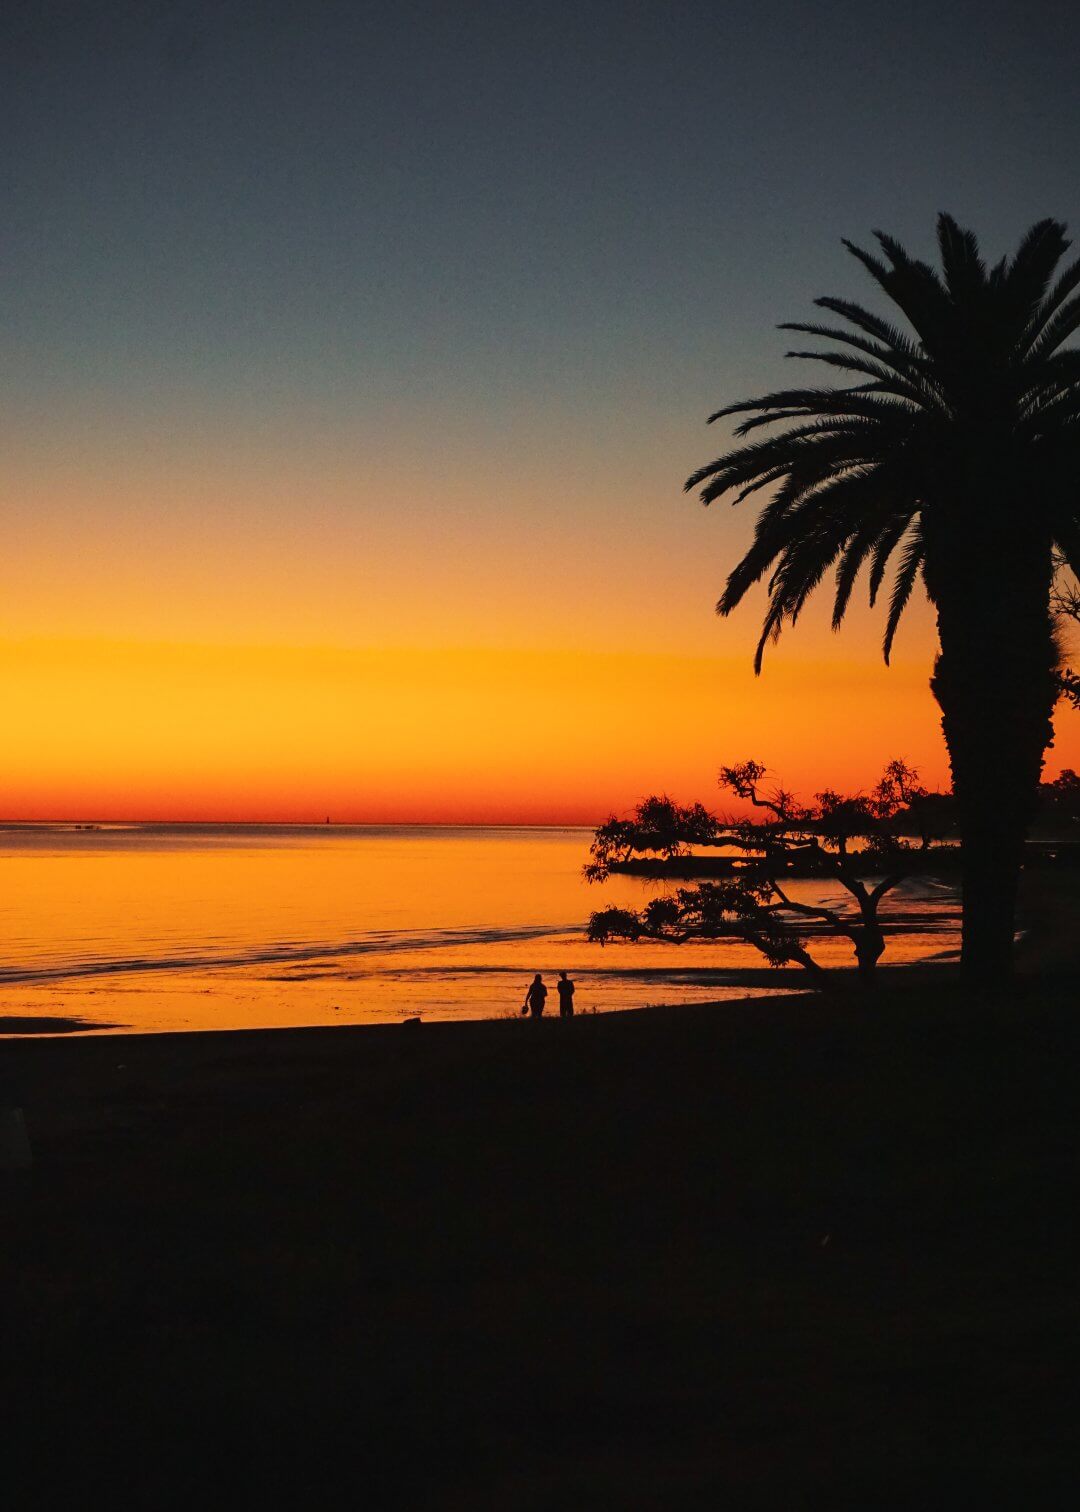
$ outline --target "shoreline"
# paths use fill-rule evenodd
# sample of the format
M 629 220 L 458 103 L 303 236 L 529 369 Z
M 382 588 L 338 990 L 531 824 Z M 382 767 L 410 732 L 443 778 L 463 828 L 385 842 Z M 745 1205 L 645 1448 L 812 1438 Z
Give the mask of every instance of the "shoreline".
M 301 1033 L 309 1030 L 392 1029 L 420 1018 L 425 1028 L 473 1026 L 517 1020 L 517 1006 L 465 1016 L 447 1015 L 437 1010 L 428 1018 L 422 1005 L 415 1009 L 380 1018 L 361 1019 L 337 1018 L 297 1024 L 231 1024 L 215 1027 L 145 1029 L 104 1019 L 92 1020 L 77 1014 L 46 1015 L 24 1012 L 0 1014 L 0 1047 L 32 1039 L 51 1042 L 102 1039 L 116 1042 L 139 1038 Z M 824 996 L 799 967 L 750 966 L 733 970 L 705 967 L 682 969 L 672 962 L 672 972 L 682 978 L 681 987 L 693 976 L 717 979 L 698 983 L 701 992 L 717 991 L 723 995 L 665 1002 L 645 997 L 651 985 L 662 997 L 667 972 L 652 966 L 618 968 L 612 973 L 624 982 L 636 982 L 642 992 L 640 1000 L 611 1007 L 586 1005 L 575 1010 L 575 1019 L 618 1016 L 653 1011 L 668 1013 L 699 1009 L 715 1011 L 808 996 L 819 999 Z M 957 980 L 956 961 L 932 959 L 878 966 L 878 989 L 889 993 L 899 984 L 940 986 Z M 860 986 L 855 970 L 846 966 L 833 969 L 833 989 L 824 997 L 842 1000 Z M 579 972 L 579 987 L 588 981 L 588 973 Z M 549 1008 L 544 1021 L 559 1017 Z
M 531 1021 L 527 1016 L 508 1010 L 474 1017 L 425 1018 L 422 1012 L 393 1019 L 369 1021 L 286 1025 L 263 1025 L 144 1030 L 74 1018 L 18 1015 L 0 1016 L 0 1054 L 5 1046 L 24 1043 L 74 1043 L 106 1041 L 115 1045 L 134 1040 L 156 1041 L 219 1040 L 224 1036 L 272 1037 L 320 1034 L 334 1035 L 362 1031 L 392 1031 L 417 1023 L 429 1032 L 459 1028 L 464 1031 L 482 1026 Z M 642 1013 L 677 1013 L 683 1010 L 717 1010 L 815 995 L 811 986 L 800 989 L 786 986 L 738 996 L 669 1004 L 646 1002 L 625 1007 L 576 1010 L 570 1023 Z M 557 1012 L 544 1012 L 542 1023 L 565 1022 Z
M 724 1013 L 806 1000 L 827 1006 L 858 1002 L 868 1007 L 920 989 L 963 992 L 956 959 L 882 963 L 877 970 L 877 983 L 868 996 L 863 990 L 854 967 L 834 968 L 831 990 L 818 990 L 800 968 L 749 967 L 724 973 L 728 980 L 702 985 L 703 992 L 711 986 L 725 989 L 730 995 L 672 1002 L 644 1001 L 612 1008 L 584 1008 L 576 1010 L 573 1022 L 649 1014 Z M 423 1009 L 395 1017 L 360 1021 L 340 1020 L 304 1024 L 203 1026 L 187 1029 L 143 1029 L 66 1015 L 0 1014 L 0 1049 L 23 1043 L 74 1043 L 98 1041 L 119 1045 L 135 1040 L 179 1042 L 204 1038 L 333 1034 L 361 1030 L 391 1032 L 419 1019 L 427 1032 L 456 1028 L 466 1032 L 479 1027 L 516 1022 L 523 1016 L 509 1009 L 467 1017 L 425 1017 Z M 1069 981 L 1078 972 L 1075 949 L 1045 950 L 1043 932 L 1021 943 L 1015 987 L 1022 993 L 1039 984 L 1053 990 L 1061 980 Z M 655 968 L 620 968 L 619 976 L 649 976 Z M 543 1022 L 558 1021 L 558 1013 L 548 1010 Z M 704 976 L 712 974 L 710 968 L 698 968 Z

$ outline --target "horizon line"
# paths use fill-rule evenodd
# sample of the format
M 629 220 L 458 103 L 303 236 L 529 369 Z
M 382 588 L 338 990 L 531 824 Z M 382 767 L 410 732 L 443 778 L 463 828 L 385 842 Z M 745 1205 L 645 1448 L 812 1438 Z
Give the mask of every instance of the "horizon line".
M 21 819 L 0 817 L 0 829 L 64 826 L 136 827 L 155 826 L 174 826 L 295 827 L 319 829 L 391 828 L 521 828 L 554 829 L 570 828 L 587 829 L 596 827 L 593 822 L 565 820 L 483 820 L 479 819 L 451 820 L 420 819 L 342 820 L 286 819 L 158 818 L 98 817 Z

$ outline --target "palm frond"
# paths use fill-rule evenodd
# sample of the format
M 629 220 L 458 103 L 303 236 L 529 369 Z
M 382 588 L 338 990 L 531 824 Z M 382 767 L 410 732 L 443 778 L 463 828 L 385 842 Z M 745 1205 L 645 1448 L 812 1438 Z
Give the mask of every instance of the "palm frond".
M 906 355 L 910 360 L 926 363 L 916 342 L 898 328 L 854 302 L 830 297 L 820 297 L 814 300 L 815 305 L 840 316 L 868 334 L 875 337 L 887 346 Z
M 883 580 L 889 559 L 910 525 L 914 509 L 909 500 L 905 511 L 899 514 L 893 522 L 882 531 L 874 551 L 868 583 L 870 607 L 874 606 Z
M 867 559 L 879 544 L 883 531 L 888 528 L 889 510 L 896 507 L 890 502 L 881 511 L 868 517 L 847 544 L 837 570 L 835 595 L 832 616 L 832 628 L 837 631 L 842 624 L 858 574 Z
M 786 540 L 769 583 L 772 609 L 777 610 L 783 619 L 795 623 L 808 599 L 828 570 L 859 530 L 868 513 L 887 506 L 888 500 L 880 501 L 881 482 L 878 469 L 869 469 L 829 482 L 800 503 L 797 522 L 786 516 Z M 791 527 L 796 522 L 800 528 L 793 533 Z
M 686 483 L 687 490 L 705 483 L 700 494 L 705 505 L 778 469 L 782 473 L 797 472 L 808 478 L 822 477 L 865 460 L 870 450 L 865 443 L 865 435 L 848 429 L 818 430 L 808 427 L 800 427 L 801 434 L 790 432 L 736 448 L 698 470 Z
M 987 281 L 988 286 L 996 292 L 1000 290 L 1004 284 L 1008 274 L 1009 262 L 1007 257 L 1003 256 L 993 267 L 988 274 Z
M 1038 335 L 1030 344 L 1025 355 L 1031 360 L 1035 360 L 1054 351 L 1080 327 L 1080 293 L 1063 303 L 1058 309 L 1043 325 Z
M 729 575 L 724 591 L 716 606 L 718 615 L 727 616 L 750 590 L 801 539 L 817 539 L 831 530 L 837 541 L 833 557 L 856 527 L 868 498 L 873 496 L 876 469 L 871 468 L 862 473 L 854 473 L 817 484 L 806 484 L 802 479 L 781 491 L 759 517 L 752 545 Z M 777 587 L 777 568 L 769 591 Z
M 977 239 L 971 231 L 962 229 L 950 215 L 943 213 L 938 216 L 937 233 L 946 287 L 955 302 L 963 302 L 977 298 L 987 282 L 987 270 L 980 256 Z
M 841 353 L 792 350 L 784 354 L 789 358 L 803 360 L 818 361 L 845 371 L 860 373 L 874 379 L 873 384 L 865 391 L 891 393 L 918 405 L 923 398 L 920 389 L 881 364 L 867 359 Z
M 1039 302 L 1019 344 L 1018 353 L 1021 358 L 1028 353 L 1039 339 L 1046 325 L 1056 314 L 1068 298 L 1080 285 L 1080 259 L 1076 259 L 1064 269 L 1045 297 Z
M 898 413 L 913 413 L 912 406 L 896 400 L 876 399 L 856 388 L 839 389 L 802 389 L 784 390 L 755 399 L 742 401 L 724 407 L 708 416 L 708 423 L 738 414 L 774 410 L 792 410 L 810 416 L 860 415 L 870 417 L 895 418 Z
M 903 550 L 891 597 L 883 644 L 884 663 L 889 664 L 895 635 L 901 618 L 908 603 L 924 559 L 925 550 L 921 532 L 916 531 Z
M 784 617 L 782 611 L 774 606 L 770 606 L 764 621 L 760 637 L 755 649 L 753 665 L 755 675 L 760 675 L 762 668 L 765 648 L 769 641 L 775 642 L 779 640 L 782 630 Z
M 948 333 L 952 324 L 952 307 L 947 290 L 931 267 L 920 260 L 911 258 L 896 239 L 879 230 L 873 234 L 892 265 L 884 272 L 883 287 L 892 300 L 901 308 L 917 332 L 924 347 L 931 354 L 940 347 L 942 334 Z M 860 258 L 869 269 L 871 262 Z
M 1029 306 L 1032 313 L 1046 297 L 1052 275 L 1070 245 L 1064 224 L 1049 218 L 1045 218 L 1033 224 L 1024 237 L 1007 270 L 1006 287 L 1020 304 Z
M 806 422 L 805 426 L 796 428 L 810 430 L 833 431 L 860 426 L 871 428 L 877 423 L 864 417 L 836 415 L 815 419 L 808 415 L 806 411 L 801 409 L 789 411 L 771 411 L 745 420 L 732 430 L 736 437 L 743 437 L 758 429 L 792 419 Z
M 823 528 L 792 543 L 782 557 L 770 581 L 771 605 L 780 610 L 784 619 L 795 625 L 806 603 L 845 548 L 855 527 L 851 521 L 838 522 L 828 529 Z
M 836 341 L 860 351 L 872 359 L 893 367 L 900 374 L 906 376 L 915 368 L 922 365 L 915 349 L 907 342 L 902 346 L 887 343 L 882 340 L 874 341 L 856 333 L 812 322 L 780 322 L 776 329 L 804 334 L 824 340 Z
M 1038 429 L 1047 415 L 1052 413 L 1059 417 L 1080 399 L 1080 349 L 1067 349 L 1037 361 L 1030 361 L 1017 371 L 1017 384 L 1014 399 L 1021 427 L 1028 421 L 1034 421 L 1034 429 Z

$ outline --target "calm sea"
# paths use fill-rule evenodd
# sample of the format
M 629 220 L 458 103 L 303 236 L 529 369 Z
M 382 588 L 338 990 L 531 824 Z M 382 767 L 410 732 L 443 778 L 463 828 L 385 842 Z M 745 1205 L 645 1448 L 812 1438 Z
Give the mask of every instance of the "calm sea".
M 619 877 L 599 888 L 582 882 L 590 831 L 566 828 L 290 827 L 279 826 L 43 825 L 0 827 L 0 1032 L 73 1020 L 93 1031 L 158 1031 L 393 1021 L 418 1013 L 428 1020 L 516 1015 L 533 972 L 542 972 L 553 990 L 556 972 L 567 969 L 576 980 L 578 1011 L 720 999 L 779 989 L 752 948 L 732 941 L 703 946 L 590 946 L 582 933 L 590 911 L 610 903 L 642 903 L 650 885 Z M 933 883 L 913 883 L 898 895 L 894 910 L 905 931 L 892 939 L 887 960 L 914 960 L 948 951 L 956 945 L 952 894 Z M 822 941 L 815 951 L 823 961 L 847 959 L 849 947 Z M 829 895 L 820 882 L 793 884 L 801 897 Z

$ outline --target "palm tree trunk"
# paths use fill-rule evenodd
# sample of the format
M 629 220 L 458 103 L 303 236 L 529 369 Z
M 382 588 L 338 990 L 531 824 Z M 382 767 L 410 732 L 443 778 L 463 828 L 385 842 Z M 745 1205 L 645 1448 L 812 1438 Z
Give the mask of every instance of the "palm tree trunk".
M 936 596 L 941 650 L 930 685 L 942 710 L 942 726 L 950 758 L 962 846 L 963 913 L 961 963 L 965 978 L 984 985 L 1007 979 L 1012 973 L 1016 903 L 1025 837 L 1036 807 L 1044 753 L 1053 736 L 1052 713 L 1056 695 L 1057 652 L 1049 610 L 1050 552 L 1031 552 L 1028 560 L 1017 560 L 1017 541 L 1007 543 L 1011 556 L 997 556 L 991 573 L 969 556 L 964 566 L 954 560 L 955 571 L 938 576 L 942 589 Z M 986 568 L 990 552 L 979 553 Z

